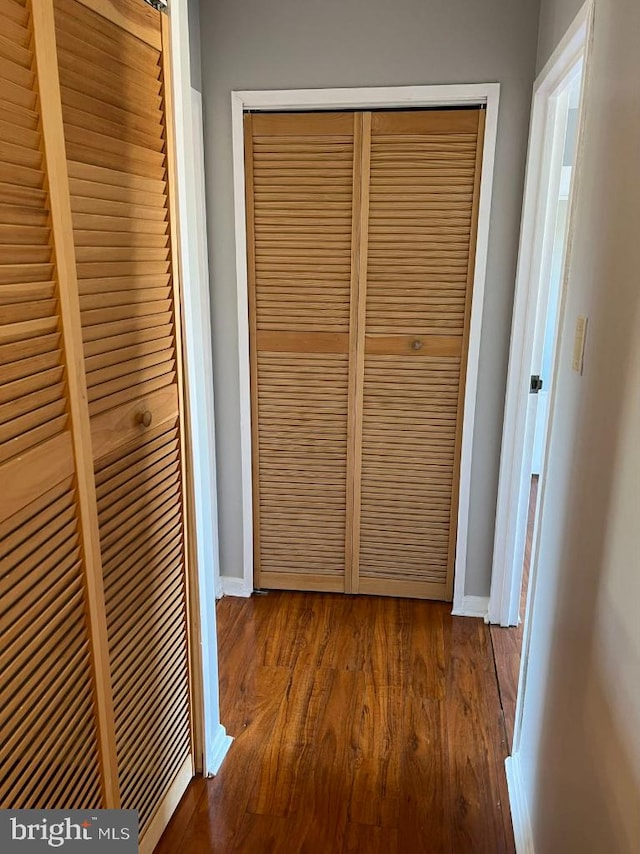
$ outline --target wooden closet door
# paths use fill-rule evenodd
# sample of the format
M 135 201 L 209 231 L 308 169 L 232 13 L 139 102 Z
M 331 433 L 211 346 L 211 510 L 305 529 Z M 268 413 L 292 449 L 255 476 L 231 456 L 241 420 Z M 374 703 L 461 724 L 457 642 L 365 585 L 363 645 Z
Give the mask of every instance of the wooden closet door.
M 357 487 L 359 494 L 358 588 L 360 592 L 451 600 L 456 539 L 461 436 L 485 112 L 478 110 L 378 112 L 372 115 L 366 286 L 362 283 L 360 299 L 366 301 L 361 474 Z
M 53 17 L 44 1 L 0 0 L 0 383 L 0 621 L 2 625 L 0 729 L 0 808 L 93 808 L 118 806 L 114 769 L 110 683 L 103 652 L 106 632 L 99 563 L 94 546 L 96 530 L 95 501 L 90 473 L 83 469 L 89 427 L 84 398 L 76 291 L 69 267 L 69 239 L 60 180 L 64 160 L 58 102 L 50 87 L 56 59 L 52 51 Z
M 345 575 L 348 517 L 347 466 L 352 314 L 354 234 L 358 226 L 358 213 L 353 203 L 360 172 L 362 116 L 328 113 L 295 115 L 279 114 L 246 115 L 245 140 L 252 397 L 255 575 L 256 587 L 338 591 L 350 589 L 351 577 Z
M 138 808 L 143 835 L 171 786 L 185 786 L 192 774 L 187 624 L 183 457 L 180 405 L 180 346 L 171 213 L 172 172 L 166 17 L 138 0 L 55 0 L 56 40 L 78 279 L 104 582 L 110 666 L 113 685 L 119 786 L 123 808 Z

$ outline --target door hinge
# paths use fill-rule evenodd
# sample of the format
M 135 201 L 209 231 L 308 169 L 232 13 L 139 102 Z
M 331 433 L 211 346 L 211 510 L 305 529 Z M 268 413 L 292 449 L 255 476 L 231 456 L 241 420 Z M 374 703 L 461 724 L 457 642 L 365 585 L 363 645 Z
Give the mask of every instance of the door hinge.
M 168 9 L 168 5 L 167 0 L 142 0 L 146 3 L 158 11 L 167 13 Z
M 543 386 L 543 379 L 538 375 L 532 375 L 530 382 L 530 393 L 535 394 L 542 390 Z

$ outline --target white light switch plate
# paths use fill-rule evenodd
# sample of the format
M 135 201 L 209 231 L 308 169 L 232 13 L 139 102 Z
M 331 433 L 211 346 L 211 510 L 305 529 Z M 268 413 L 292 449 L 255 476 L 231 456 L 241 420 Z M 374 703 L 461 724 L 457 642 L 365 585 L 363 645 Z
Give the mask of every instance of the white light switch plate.
M 572 370 L 580 374 L 584 373 L 583 372 L 584 354 L 588 320 L 586 316 L 578 316 L 575 330 L 573 351 L 572 364 Z

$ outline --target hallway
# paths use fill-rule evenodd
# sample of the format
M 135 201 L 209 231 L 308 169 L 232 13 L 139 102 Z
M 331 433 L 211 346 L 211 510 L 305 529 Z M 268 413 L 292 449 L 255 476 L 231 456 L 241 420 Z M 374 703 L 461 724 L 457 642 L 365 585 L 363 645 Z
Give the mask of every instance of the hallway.
M 222 721 L 235 740 L 218 776 L 210 780 L 194 779 L 157 849 L 155 854 L 203 854 L 207 852 L 310 852 L 362 852 L 366 854 L 402 852 L 489 852 L 514 851 L 504 771 L 506 739 L 488 627 L 481 620 L 451 617 L 449 604 L 390 598 L 272 592 L 247 599 L 224 598 L 218 605 Z

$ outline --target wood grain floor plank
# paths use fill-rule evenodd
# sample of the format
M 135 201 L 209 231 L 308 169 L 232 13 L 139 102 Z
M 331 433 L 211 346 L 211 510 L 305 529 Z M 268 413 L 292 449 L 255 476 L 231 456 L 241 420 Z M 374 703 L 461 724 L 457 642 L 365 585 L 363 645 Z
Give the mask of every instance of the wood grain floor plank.
M 239 621 L 254 604 L 253 597 L 245 600 L 241 600 L 240 606 L 234 606 L 235 599 L 231 597 L 224 597 L 218 601 L 216 606 L 217 620 L 217 637 L 219 656 L 222 651 L 226 649 L 228 639 L 231 638 L 231 644 L 235 636 L 235 627 Z
M 202 776 L 194 778 L 183 796 L 172 820 L 155 850 L 157 854 L 172 854 L 180 848 L 187 830 L 192 834 L 192 822 L 202 796 L 206 799 L 207 782 Z
M 408 851 L 441 853 L 452 851 L 451 823 L 453 810 L 450 801 L 447 783 L 449 772 L 448 748 L 445 704 L 442 700 L 423 698 L 412 692 L 407 701 L 404 719 L 404 749 L 402 755 L 402 769 L 399 822 L 404 847 Z
M 220 712 L 226 722 L 231 716 L 229 712 L 235 698 L 243 709 L 241 715 L 236 717 L 236 725 L 227 730 L 235 737 L 228 756 L 214 781 L 208 781 L 207 799 L 202 799 L 194 819 L 200 839 L 201 828 L 213 823 L 211 837 L 212 851 L 233 851 L 233 841 L 249 808 L 253 793 L 265 771 L 270 772 L 270 748 L 278 719 L 282 716 L 291 680 L 291 673 L 287 668 L 250 667 L 245 670 L 245 677 L 237 683 L 238 693 L 225 692 Z M 179 851 L 190 854 L 190 839 L 186 837 Z M 229 687 L 234 683 L 226 682 Z
M 398 824 L 403 729 L 402 718 L 397 712 L 403 705 L 404 692 L 402 688 L 376 685 L 369 682 L 365 684 L 362 696 L 358 702 L 351 737 L 353 756 L 352 783 L 349 798 L 349 821 L 358 824 L 393 827 Z
M 345 854 L 385 854 L 402 850 L 399 846 L 399 832 L 396 828 L 378 827 L 350 823 L 347 827 L 344 850 Z
M 286 702 L 280 706 L 264 756 L 264 771 L 256 780 L 247 808 L 251 813 L 279 816 L 289 815 L 298 808 L 297 797 L 304 776 L 314 769 L 312 754 L 313 734 L 321 717 L 320 711 L 325 705 L 329 688 L 335 675 L 333 671 L 318 671 L 314 674 L 310 670 L 302 674 L 295 674 L 287 686 Z
M 313 724 L 307 728 L 307 745 L 305 751 L 305 761 L 306 773 L 300 777 L 300 784 L 292 800 L 292 808 L 302 819 L 307 829 L 305 838 L 322 840 L 326 845 L 335 844 L 340 851 L 344 841 L 348 817 L 349 799 L 354 766 L 354 749 L 351 737 L 359 711 L 358 707 L 364 684 L 364 674 L 337 670 L 318 671 L 315 681 L 317 687 L 315 707 L 320 712 L 313 716 Z
M 449 629 L 450 619 L 450 605 L 434 603 L 422 603 L 428 611 L 417 610 L 412 624 L 409 648 L 410 652 L 409 672 L 411 677 L 411 690 L 421 697 L 444 699 L 446 666 L 446 645 L 449 631 L 445 631 L 445 624 Z
M 282 839 L 287 837 L 289 830 L 287 819 L 270 815 L 260 815 L 248 813 L 243 818 L 236 837 L 233 851 L 261 852 L 265 854 L 278 854 L 281 850 Z
M 500 706 L 492 652 L 488 629 L 480 620 L 456 620 L 452 625 L 451 649 L 446 682 L 446 714 L 449 755 L 449 772 L 447 778 L 451 808 L 452 850 L 458 851 L 486 852 L 492 854 L 509 850 L 501 808 L 506 805 L 501 796 L 500 778 L 505 776 L 498 759 L 506 747 L 502 714 Z
M 414 626 L 413 622 L 414 604 L 408 600 L 377 597 L 369 597 L 372 625 L 364 670 L 369 681 L 374 685 L 406 688 L 410 683 L 411 649 L 411 639 Z

